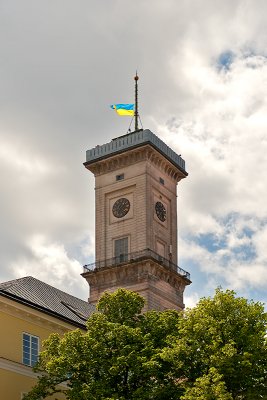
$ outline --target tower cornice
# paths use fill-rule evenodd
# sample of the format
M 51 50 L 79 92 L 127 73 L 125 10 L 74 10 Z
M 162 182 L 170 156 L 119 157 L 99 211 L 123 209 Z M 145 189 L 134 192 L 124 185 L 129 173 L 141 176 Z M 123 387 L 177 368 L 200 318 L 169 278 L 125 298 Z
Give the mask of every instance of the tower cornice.
M 151 259 L 146 259 L 146 260 L 130 262 L 122 265 L 115 265 L 111 267 L 95 269 L 94 271 L 85 271 L 82 275 L 90 285 L 90 297 L 89 301 L 92 303 L 96 303 L 100 296 L 106 291 L 113 291 L 120 287 L 125 287 L 143 294 L 147 291 L 151 291 L 153 292 L 162 299 L 163 309 L 165 303 L 167 309 L 170 302 L 173 306 L 169 308 L 175 308 L 179 310 L 183 309 L 184 306 L 182 302 L 185 286 L 191 284 L 190 280 L 174 271 L 166 269 L 165 267 L 156 261 Z M 149 306 L 152 306 L 148 304 L 149 308 L 154 308 Z M 148 303 L 149 303 L 149 298 L 147 298 Z
M 120 153 L 107 157 L 93 161 L 88 162 L 84 163 L 85 167 L 89 170 L 96 176 L 120 169 L 124 167 L 132 165 L 142 161 L 149 161 L 165 173 L 171 178 L 178 182 L 187 176 L 187 173 L 183 172 L 167 159 L 149 143 L 133 149 L 126 152 Z
M 184 177 L 188 175 L 185 169 L 185 162 L 180 155 L 177 154 L 158 137 L 149 130 L 145 129 L 134 132 L 115 138 L 110 142 L 103 145 L 94 147 L 86 152 L 86 161 L 84 164 L 88 169 L 89 165 L 93 164 L 97 161 L 103 160 L 127 151 L 128 152 L 133 149 L 141 146 L 142 147 L 148 144 L 158 152 L 166 159 L 177 169 L 184 175 Z

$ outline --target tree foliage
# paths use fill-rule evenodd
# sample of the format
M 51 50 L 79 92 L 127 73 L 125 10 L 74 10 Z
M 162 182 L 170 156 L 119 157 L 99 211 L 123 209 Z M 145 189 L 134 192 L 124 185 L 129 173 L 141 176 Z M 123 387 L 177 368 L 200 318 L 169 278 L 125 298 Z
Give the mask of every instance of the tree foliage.
M 196 307 L 184 313 L 184 318 L 179 319 L 179 338 L 175 344 L 165 349 L 165 357 L 172 360 L 175 370 L 174 375 L 185 375 L 189 385 L 194 384 L 198 378 L 204 377 L 210 374 L 211 369 L 221 375 L 229 393 L 236 399 L 245 399 L 253 392 L 254 399 L 261 398 L 259 394 L 266 393 L 267 362 L 266 337 L 266 327 L 267 317 L 262 304 L 236 297 L 234 292 L 229 290 L 224 291 L 217 289 L 214 298 L 202 298 Z
M 203 400 L 233 400 L 232 395 L 227 391 L 225 383 L 223 381 L 223 376 L 218 374 L 215 368 L 212 367 L 207 374 L 200 377 L 196 379 L 193 386 L 188 386 L 185 391 L 185 394 L 181 398 L 181 400 L 196 400 L 194 399 Z
M 66 333 L 62 338 L 57 334 L 52 334 L 44 344 L 44 350 L 35 369 L 41 374 L 37 384 L 26 397 L 27 400 L 36 400 L 60 392 L 65 394 L 66 399 L 75 400 L 138 400 L 170 400 L 174 399 L 189 400 L 216 400 L 260 399 L 266 389 L 267 354 L 266 343 L 266 328 L 267 318 L 262 305 L 235 297 L 234 292 L 217 290 L 213 299 L 204 297 L 195 308 L 185 311 L 183 315 L 171 310 L 162 312 L 152 311 L 141 313 L 145 301 L 139 294 L 120 289 L 112 294 L 105 293 L 99 301 L 96 312 L 92 314 L 87 323 L 87 333 L 77 330 Z

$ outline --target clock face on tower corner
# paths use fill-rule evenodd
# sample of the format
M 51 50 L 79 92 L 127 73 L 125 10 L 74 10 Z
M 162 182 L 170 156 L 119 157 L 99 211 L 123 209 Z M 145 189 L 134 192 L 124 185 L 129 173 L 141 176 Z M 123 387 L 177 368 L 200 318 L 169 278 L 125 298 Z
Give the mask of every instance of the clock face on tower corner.
M 128 199 L 126 198 L 119 198 L 114 204 L 112 208 L 112 212 L 115 217 L 117 218 L 121 218 L 125 216 L 126 216 L 130 209 L 130 203 Z
M 166 218 L 167 214 L 166 209 L 162 202 L 158 201 L 155 204 L 155 211 L 158 218 L 161 222 L 165 222 L 166 220 Z

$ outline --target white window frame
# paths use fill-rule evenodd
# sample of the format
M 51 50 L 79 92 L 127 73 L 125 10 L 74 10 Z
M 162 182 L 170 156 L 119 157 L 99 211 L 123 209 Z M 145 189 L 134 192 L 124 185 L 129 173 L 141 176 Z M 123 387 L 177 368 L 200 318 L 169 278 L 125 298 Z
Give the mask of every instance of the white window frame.
M 31 334 L 27 332 L 23 332 L 22 335 L 22 363 L 27 366 L 32 367 L 35 365 L 38 360 L 40 349 L 40 339 L 38 336 L 34 335 Z M 26 334 L 29 338 L 29 363 L 26 363 L 25 360 L 25 344 L 24 342 L 25 336 Z M 35 355 L 33 353 L 35 349 L 33 349 L 33 342 L 32 344 L 33 339 L 37 339 L 37 360 L 33 360 L 33 358 Z

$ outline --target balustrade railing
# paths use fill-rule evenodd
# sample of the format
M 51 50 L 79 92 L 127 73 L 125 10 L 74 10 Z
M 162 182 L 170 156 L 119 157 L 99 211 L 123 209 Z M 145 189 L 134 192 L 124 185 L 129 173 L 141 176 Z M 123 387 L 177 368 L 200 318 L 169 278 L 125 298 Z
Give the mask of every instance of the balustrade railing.
M 156 261 L 168 269 L 176 271 L 178 274 L 190 280 L 190 274 L 175 264 L 171 261 L 163 257 L 150 249 L 146 249 L 141 251 L 125 254 L 121 254 L 120 256 L 104 260 L 99 261 L 89 264 L 84 265 L 83 268 L 84 273 L 86 272 L 93 271 L 97 269 L 111 267 L 116 265 L 125 264 L 131 262 L 141 261 L 147 259 L 151 259 Z

